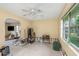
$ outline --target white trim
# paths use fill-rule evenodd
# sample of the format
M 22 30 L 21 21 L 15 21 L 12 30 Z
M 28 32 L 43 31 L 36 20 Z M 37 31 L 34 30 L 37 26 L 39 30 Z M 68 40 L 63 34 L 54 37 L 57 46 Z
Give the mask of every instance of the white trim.
M 63 37 L 63 20 L 61 20 L 60 32 L 60 37 Z
M 62 18 L 64 18 L 64 16 L 67 16 L 78 4 L 76 4 L 72 7 L 71 5 L 72 8 L 68 11 L 67 12 Z
M 76 51 L 75 48 L 73 48 L 70 44 L 69 46 L 73 51 L 73 53 L 74 51 L 76 55 L 79 56 L 79 52 Z
M 79 49 L 76 45 L 71 42 L 69 43 L 75 47 L 75 48 L 79 50 Z
M 62 39 L 64 43 L 66 43 L 67 44 L 69 48 L 71 48 L 72 51 L 78 56 L 79 56 L 79 52 L 76 51 L 75 48 L 74 48 L 68 43 L 64 40 Z

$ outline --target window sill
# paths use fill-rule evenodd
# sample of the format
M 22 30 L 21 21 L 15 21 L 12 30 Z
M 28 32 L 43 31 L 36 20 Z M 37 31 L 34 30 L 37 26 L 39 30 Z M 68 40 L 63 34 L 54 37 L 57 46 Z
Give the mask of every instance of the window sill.
M 72 51 L 78 56 L 79 56 L 79 48 L 78 51 L 76 47 L 75 49 L 75 46 L 70 43 L 68 45 L 68 41 L 67 43 L 66 41 L 62 39 L 64 42 L 65 43 L 66 43 L 69 48 L 71 48 Z
M 77 55 L 79 55 L 79 48 L 72 43 L 69 43 L 71 47 L 75 50 Z

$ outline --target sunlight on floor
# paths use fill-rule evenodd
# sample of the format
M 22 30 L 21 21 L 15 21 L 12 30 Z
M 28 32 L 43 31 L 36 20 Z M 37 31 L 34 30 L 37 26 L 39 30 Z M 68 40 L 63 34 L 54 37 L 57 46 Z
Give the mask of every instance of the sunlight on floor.
M 62 56 L 62 55 L 61 51 L 54 51 L 51 46 L 50 44 L 44 43 L 40 43 L 36 42 L 32 44 L 28 44 L 24 46 L 17 46 L 13 47 L 12 52 L 14 57 L 15 56 Z

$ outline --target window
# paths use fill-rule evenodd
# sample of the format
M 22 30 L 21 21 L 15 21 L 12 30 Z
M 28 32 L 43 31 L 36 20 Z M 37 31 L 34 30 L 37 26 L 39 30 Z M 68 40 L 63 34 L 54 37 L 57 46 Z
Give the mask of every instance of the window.
M 68 16 L 64 18 L 63 22 L 64 24 L 63 23 L 64 29 L 64 37 L 66 41 L 68 41 L 69 35 L 69 23 Z
M 64 18 L 63 18 L 63 30 L 64 32 L 63 33 L 64 33 L 64 38 L 67 42 L 74 44 L 77 47 L 79 48 L 79 4 L 76 4 L 71 8 L 72 10 L 68 13 L 69 14 L 64 16 Z M 75 6 L 75 7 L 74 6 Z M 74 7 L 74 8 L 73 7 Z M 73 9 L 72 8 L 73 8 Z

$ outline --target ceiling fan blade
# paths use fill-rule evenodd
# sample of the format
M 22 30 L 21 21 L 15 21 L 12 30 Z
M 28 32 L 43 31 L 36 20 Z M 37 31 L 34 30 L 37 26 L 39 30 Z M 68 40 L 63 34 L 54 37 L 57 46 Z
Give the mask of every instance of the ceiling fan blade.
M 30 10 L 22 9 L 23 12 L 28 12 Z

